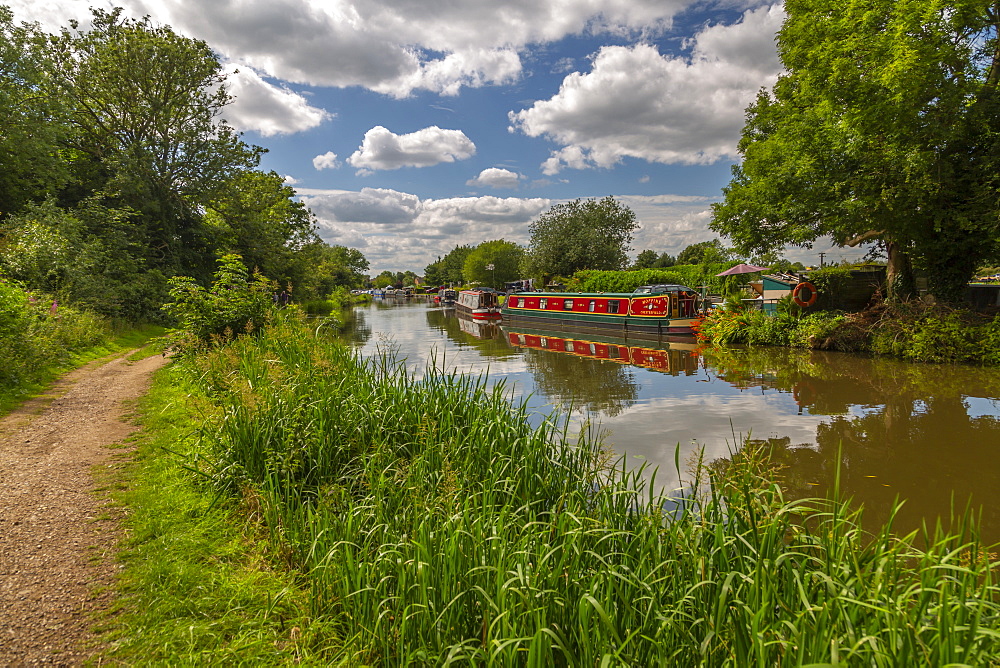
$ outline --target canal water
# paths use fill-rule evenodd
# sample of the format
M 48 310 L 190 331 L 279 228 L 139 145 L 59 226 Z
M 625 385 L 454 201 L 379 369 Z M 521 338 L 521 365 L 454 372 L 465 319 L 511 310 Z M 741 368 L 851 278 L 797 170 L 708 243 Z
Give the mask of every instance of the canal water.
M 909 531 L 970 506 L 981 515 L 984 538 L 991 543 L 1000 541 L 1000 371 L 966 366 L 920 365 L 842 353 L 767 348 L 701 349 L 691 341 L 649 342 L 482 324 L 458 317 L 455 311 L 417 300 L 377 300 L 372 305 L 355 309 L 349 335 L 365 356 L 389 350 L 418 374 L 429 364 L 459 372 L 487 373 L 492 381 L 503 381 L 516 399 L 525 400 L 540 418 L 555 411 L 569 418 L 573 429 L 588 428 L 631 465 L 657 467 L 656 484 L 672 490 L 684 481 L 690 459 L 702 451 L 706 462 L 727 456 L 747 438 L 776 444 L 786 491 L 796 497 L 826 495 L 839 472 L 841 494 L 865 506 L 865 524 L 872 528 L 887 519 L 896 498 L 905 502 L 894 523 L 899 531 Z

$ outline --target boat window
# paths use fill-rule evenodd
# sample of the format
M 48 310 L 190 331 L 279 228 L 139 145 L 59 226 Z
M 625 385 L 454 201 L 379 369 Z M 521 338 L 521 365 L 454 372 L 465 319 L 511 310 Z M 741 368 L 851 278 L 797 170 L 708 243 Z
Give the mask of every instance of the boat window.
M 619 349 L 618 346 L 613 345 L 608 348 L 609 355 L 608 353 L 609 358 L 616 359 L 620 357 Z
M 620 300 L 609 300 L 607 304 L 607 313 L 619 313 L 619 308 Z
M 591 343 L 589 347 L 590 347 L 590 354 L 592 355 L 596 355 L 596 348 L 595 344 Z
M 589 311 L 594 313 L 596 305 L 596 301 L 594 300 L 590 300 L 589 303 Z
M 540 341 L 540 347 L 544 348 L 548 347 L 547 343 L 547 338 L 541 338 Z
M 572 310 L 573 306 L 573 300 L 569 299 L 565 300 L 564 301 L 564 310 Z
M 547 307 L 547 298 L 541 298 L 540 301 L 540 306 L 538 306 L 542 309 L 546 309 Z

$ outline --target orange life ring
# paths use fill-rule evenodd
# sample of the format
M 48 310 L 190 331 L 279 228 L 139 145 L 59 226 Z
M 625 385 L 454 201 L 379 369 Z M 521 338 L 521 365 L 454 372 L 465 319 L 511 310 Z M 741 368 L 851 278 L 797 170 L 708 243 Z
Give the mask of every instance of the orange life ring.
M 792 299 L 795 304 L 801 307 L 807 307 L 811 306 L 817 301 L 818 295 L 817 291 L 814 285 L 806 280 L 796 285 L 792 293 Z M 808 299 L 803 299 L 801 294 L 804 290 L 808 292 Z

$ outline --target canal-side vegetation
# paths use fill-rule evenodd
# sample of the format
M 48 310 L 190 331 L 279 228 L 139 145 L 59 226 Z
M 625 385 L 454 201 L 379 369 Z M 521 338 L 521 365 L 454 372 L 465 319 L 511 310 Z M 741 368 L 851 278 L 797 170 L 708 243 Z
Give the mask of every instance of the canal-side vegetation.
M 0 415 L 21 400 L 41 390 L 60 373 L 91 360 L 138 345 L 163 332 L 162 328 L 152 326 L 138 327 L 115 322 L 87 310 L 61 304 L 51 295 L 26 290 L 12 281 L 0 279 L 0 349 L 3 359 L 0 369 Z
M 504 387 L 483 377 L 408 370 L 388 354 L 366 360 L 319 332 L 293 309 L 284 309 L 260 332 L 185 357 L 158 378 L 157 393 L 144 409 L 152 439 L 169 431 L 173 440 L 144 442 L 127 491 L 136 509 L 125 560 L 129 594 L 117 619 L 116 659 L 200 661 L 239 656 L 244 661 L 404 665 L 475 664 L 510 665 L 798 665 L 807 663 L 897 665 L 986 664 L 1000 655 L 1000 601 L 996 556 L 978 542 L 972 516 L 960 516 L 952 534 L 934 528 L 898 537 L 890 524 L 868 535 L 841 500 L 786 500 L 768 451 L 751 446 L 710 466 L 680 462 L 703 484 L 659 494 L 640 472 L 627 470 L 590 437 L 568 439 L 558 415 L 535 425 L 524 406 L 510 403 Z M 223 611 L 228 605 L 246 624 Z
M 899 304 L 886 304 L 858 313 L 827 311 L 804 314 L 789 299 L 779 305 L 776 315 L 770 315 L 758 309 L 747 309 L 734 305 L 711 312 L 701 325 L 698 334 L 701 339 L 719 346 L 735 344 L 782 346 L 879 354 L 919 362 L 954 362 L 993 365 L 1000 365 L 1000 316 L 989 317 L 966 309 L 956 309 L 941 305 L 929 305 L 916 301 Z

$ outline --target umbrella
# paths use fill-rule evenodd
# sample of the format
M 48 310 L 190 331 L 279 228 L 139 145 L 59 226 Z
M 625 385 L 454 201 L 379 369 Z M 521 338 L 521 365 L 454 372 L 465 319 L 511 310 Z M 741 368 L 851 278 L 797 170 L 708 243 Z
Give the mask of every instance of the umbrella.
M 715 275 L 718 276 L 725 276 L 749 273 L 770 269 L 769 268 L 741 263 L 727 270 Z

